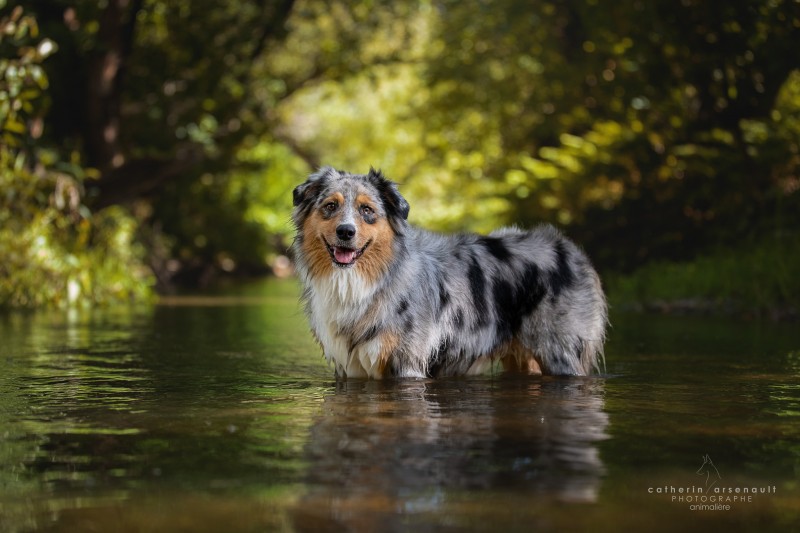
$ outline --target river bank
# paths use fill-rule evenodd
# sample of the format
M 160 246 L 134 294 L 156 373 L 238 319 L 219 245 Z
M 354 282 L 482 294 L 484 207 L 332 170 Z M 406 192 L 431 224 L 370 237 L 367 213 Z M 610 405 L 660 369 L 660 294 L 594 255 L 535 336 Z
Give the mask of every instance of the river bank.
M 614 307 L 631 310 L 680 314 L 693 313 L 730 315 L 756 319 L 793 320 L 800 318 L 800 256 L 800 237 L 794 235 L 773 238 L 756 243 L 749 243 L 737 248 L 720 248 L 689 262 L 656 262 L 643 266 L 629 275 L 609 274 L 605 279 L 609 300 Z

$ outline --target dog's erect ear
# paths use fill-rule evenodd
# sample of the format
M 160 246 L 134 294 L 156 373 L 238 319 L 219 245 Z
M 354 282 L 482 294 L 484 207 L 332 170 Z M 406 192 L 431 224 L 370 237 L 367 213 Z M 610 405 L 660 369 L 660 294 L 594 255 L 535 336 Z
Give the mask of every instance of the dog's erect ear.
M 305 196 L 305 191 L 307 187 L 307 183 L 305 183 L 298 186 L 293 189 L 293 206 L 295 207 L 301 204 Z
M 396 183 L 392 182 L 383 176 L 380 170 L 370 169 L 367 178 L 377 189 L 395 230 L 400 230 L 395 223 L 396 219 L 405 220 L 408 218 L 410 207 L 405 198 L 399 193 Z
M 316 172 L 310 175 L 304 183 L 294 188 L 293 193 L 293 205 L 295 208 L 308 199 L 313 197 L 321 191 L 325 182 L 331 174 L 336 172 L 332 167 L 323 167 Z
M 295 207 L 299 206 L 305 202 L 312 200 L 321 192 L 324 186 L 324 180 L 316 180 L 315 182 L 307 181 L 293 189 L 293 206 Z

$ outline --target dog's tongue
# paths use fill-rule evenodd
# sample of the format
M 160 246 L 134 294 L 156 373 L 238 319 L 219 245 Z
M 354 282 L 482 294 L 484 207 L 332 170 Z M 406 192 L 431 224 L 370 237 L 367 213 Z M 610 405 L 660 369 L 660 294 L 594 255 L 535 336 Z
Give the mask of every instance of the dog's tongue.
M 347 248 L 335 247 L 334 250 L 334 256 L 337 262 L 344 264 L 348 264 L 352 263 L 355 259 L 356 254 L 356 250 L 348 249 Z

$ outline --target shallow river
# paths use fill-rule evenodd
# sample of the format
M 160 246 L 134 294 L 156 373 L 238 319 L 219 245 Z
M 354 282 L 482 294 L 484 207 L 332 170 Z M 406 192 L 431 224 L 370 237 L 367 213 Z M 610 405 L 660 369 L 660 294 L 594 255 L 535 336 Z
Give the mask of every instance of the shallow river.
M 173 298 L 148 308 L 0 314 L 0 531 L 528 531 L 533 530 L 662 531 L 787 531 L 800 529 L 800 335 L 795 324 L 764 324 L 706 318 L 613 314 L 604 375 L 590 378 L 512 378 L 499 375 L 438 381 L 336 382 L 309 335 L 293 282 L 270 281 L 218 296 Z

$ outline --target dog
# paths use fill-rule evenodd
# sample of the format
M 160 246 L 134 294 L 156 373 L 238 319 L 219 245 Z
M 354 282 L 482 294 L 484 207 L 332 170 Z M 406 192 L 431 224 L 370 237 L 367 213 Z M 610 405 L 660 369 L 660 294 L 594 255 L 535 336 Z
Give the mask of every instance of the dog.
M 302 298 L 311 329 L 338 378 L 425 378 L 482 374 L 499 361 L 505 371 L 532 374 L 584 376 L 600 368 L 607 320 L 607 306 L 600 279 L 584 253 L 552 226 L 544 225 L 525 231 L 511 226 L 485 236 L 474 234 L 443 235 L 414 227 L 407 222 L 410 206 L 395 184 L 374 168 L 364 175 L 323 167 L 294 189 L 292 219 L 296 232 L 291 248 L 297 272 L 304 288 Z

